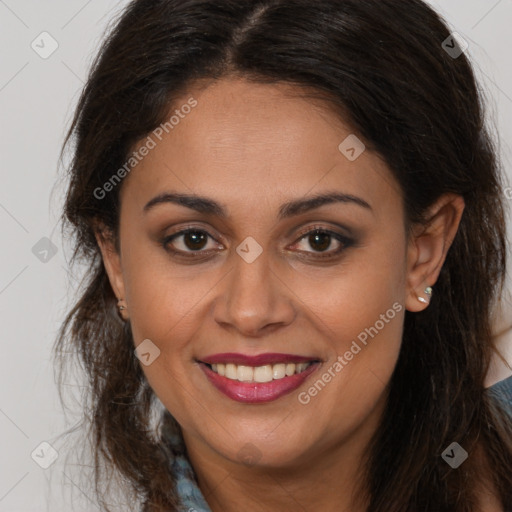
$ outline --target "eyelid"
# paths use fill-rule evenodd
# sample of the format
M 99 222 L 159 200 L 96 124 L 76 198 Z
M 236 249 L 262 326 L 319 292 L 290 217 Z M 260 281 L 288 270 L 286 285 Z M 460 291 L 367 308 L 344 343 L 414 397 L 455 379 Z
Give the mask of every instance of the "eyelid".
M 326 233 L 346 238 L 347 238 L 348 240 L 349 236 L 337 232 L 332 228 L 316 224 L 314 225 L 309 225 L 305 228 L 301 229 L 296 236 L 300 239 L 306 235 L 316 231 L 320 231 Z

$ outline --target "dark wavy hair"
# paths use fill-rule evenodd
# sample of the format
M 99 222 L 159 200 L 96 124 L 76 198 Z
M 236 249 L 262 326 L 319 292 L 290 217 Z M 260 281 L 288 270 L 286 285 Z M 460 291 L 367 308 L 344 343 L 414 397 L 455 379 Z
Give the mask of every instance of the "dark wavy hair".
M 95 459 L 95 491 L 104 510 L 111 510 L 102 496 L 104 480 L 111 474 L 119 474 L 126 489 L 139 498 L 144 511 L 178 510 L 176 487 L 168 464 L 173 452 L 151 419 L 157 400 L 136 358 L 130 325 L 121 321 L 95 236 L 95 221 L 103 223 L 118 247 L 120 185 L 100 200 L 94 194 L 124 163 L 137 143 L 163 122 L 174 101 L 197 81 L 239 76 L 253 83 L 291 83 L 328 103 L 373 152 L 382 156 L 401 186 L 407 225 L 424 222 L 425 211 L 444 193 L 462 194 L 466 207 L 459 228 L 437 282 L 431 306 L 421 313 L 406 312 L 401 352 L 389 385 L 388 405 L 367 453 L 366 478 L 368 512 L 474 512 L 483 472 L 474 456 L 454 471 L 440 455 L 455 440 L 472 455 L 481 446 L 492 467 L 491 479 L 505 508 L 512 509 L 512 428 L 504 407 L 484 389 L 484 380 L 494 351 L 490 315 L 503 286 L 506 261 L 506 242 L 500 166 L 495 142 L 485 120 L 484 96 L 465 53 L 456 58 L 443 43 L 451 34 L 443 19 L 421 0 L 133 0 L 120 14 L 94 61 L 63 148 L 73 145 L 62 230 L 74 243 L 71 263 L 83 262 L 87 269 L 83 289 L 64 321 L 54 348 L 61 382 L 66 361 L 79 361 L 87 378 L 83 422 L 89 426 Z M 179 425 L 167 414 L 167 426 L 179 434 Z

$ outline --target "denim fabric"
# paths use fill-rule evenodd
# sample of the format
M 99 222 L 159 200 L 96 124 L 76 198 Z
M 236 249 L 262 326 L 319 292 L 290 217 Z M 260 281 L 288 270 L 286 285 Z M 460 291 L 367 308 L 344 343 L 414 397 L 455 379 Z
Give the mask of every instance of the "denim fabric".
M 177 491 L 182 507 L 180 512 L 211 512 L 211 511 L 196 482 L 195 475 L 193 470 L 186 456 L 183 442 L 180 437 L 173 433 L 166 433 L 164 429 L 164 433 L 175 454 L 171 462 L 172 473 L 176 479 Z
M 186 456 L 181 439 L 175 435 L 168 435 L 168 438 L 175 451 L 176 455 L 172 464 L 173 473 L 177 480 L 177 487 L 178 493 L 183 505 L 182 512 L 211 512 L 211 511 L 195 480 L 194 472 Z M 497 383 L 488 389 L 489 393 L 508 405 L 508 410 L 512 417 L 512 375 L 510 377 Z

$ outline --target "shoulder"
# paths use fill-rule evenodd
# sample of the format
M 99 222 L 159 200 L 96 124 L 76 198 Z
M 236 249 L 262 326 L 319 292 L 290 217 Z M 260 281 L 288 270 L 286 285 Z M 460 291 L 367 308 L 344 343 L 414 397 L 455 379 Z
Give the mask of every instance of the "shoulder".
M 505 405 L 508 412 L 512 415 L 512 375 L 507 378 L 496 383 L 487 389 L 487 392 L 499 400 Z

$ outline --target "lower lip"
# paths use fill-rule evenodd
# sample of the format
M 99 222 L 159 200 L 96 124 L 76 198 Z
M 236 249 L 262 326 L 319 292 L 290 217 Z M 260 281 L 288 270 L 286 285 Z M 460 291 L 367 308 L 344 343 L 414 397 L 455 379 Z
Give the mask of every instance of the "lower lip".
M 208 365 L 201 363 L 199 365 L 209 380 L 216 388 L 234 401 L 245 403 L 265 403 L 273 401 L 297 389 L 318 367 L 319 363 L 315 362 L 301 373 L 264 383 L 246 382 L 242 382 L 226 378 L 213 371 Z

